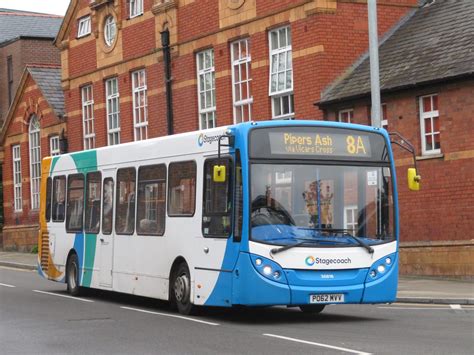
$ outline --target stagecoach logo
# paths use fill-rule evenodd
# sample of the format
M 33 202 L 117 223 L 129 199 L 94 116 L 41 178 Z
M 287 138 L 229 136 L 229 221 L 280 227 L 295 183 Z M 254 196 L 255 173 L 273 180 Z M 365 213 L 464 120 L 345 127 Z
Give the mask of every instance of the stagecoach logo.
M 204 144 L 211 144 L 218 141 L 221 135 L 208 136 L 204 134 L 201 133 L 198 138 L 198 144 L 201 148 Z
M 329 265 L 336 264 L 351 264 L 351 260 L 349 257 L 345 258 L 321 258 L 312 256 L 308 256 L 305 260 L 305 262 L 308 266 L 312 266 L 316 264 L 323 264 L 327 266 Z

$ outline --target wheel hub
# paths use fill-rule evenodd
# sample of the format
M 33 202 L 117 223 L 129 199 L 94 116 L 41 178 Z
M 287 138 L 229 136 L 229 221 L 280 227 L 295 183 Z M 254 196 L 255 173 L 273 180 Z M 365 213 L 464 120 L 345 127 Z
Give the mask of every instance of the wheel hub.
M 176 299 L 179 302 L 185 302 L 188 296 L 189 290 L 189 281 L 186 275 L 182 275 L 178 277 L 177 277 L 174 284 L 174 291 Z

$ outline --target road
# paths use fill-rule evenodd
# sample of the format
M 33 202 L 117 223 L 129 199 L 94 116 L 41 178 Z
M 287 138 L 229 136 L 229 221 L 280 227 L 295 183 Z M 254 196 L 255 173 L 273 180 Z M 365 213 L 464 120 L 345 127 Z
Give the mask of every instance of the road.
M 67 295 L 65 285 L 44 280 L 34 272 L 0 267 L 0 354 L 254 354 L 295 354 L 299 353 L 336 354 L 474 354 L 474 308 L 469 306 L 445 305 L 347 305 L 329 306 L 319 315 L 307 315 L 294 308 L 275 307 L 260 309 L 202 309 L 197 316 L 184 317 L 170 311 L 166 302 L 108 292 L 93 291 L 80 298 L 72 298 Z

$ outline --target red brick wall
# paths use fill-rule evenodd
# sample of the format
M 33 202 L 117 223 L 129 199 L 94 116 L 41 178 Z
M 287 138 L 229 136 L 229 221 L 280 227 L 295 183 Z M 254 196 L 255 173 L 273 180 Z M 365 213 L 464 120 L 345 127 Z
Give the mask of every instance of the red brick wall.
M 409 191 L 406 182 L 406 169 L 412 165 L 409 154 L 395 146 L 393 147 L 398 166 L 397 170 L 400 211 L 400 241 L 405 242 L 426 241 L 467 240 L 474 239 L 474 159 L 474 142 L 471 138 L 474 134 L 474 102 L 471 97 L 474 90 L 474 79 L 437 85 L 393 94 L 382 95 L 382 103 L 387 103 L 387 108 L 389 131 L 398 131 L 414 145 L 418 156 L 421 156 L 421 139 L 418 97 L 437 93 L 440 118 L 441 151 L 444 156 L 416 161 L 422 178 L 421 190 L 417 192 Z M 354 122 L 367 124 L 369 120 L 367 115 L 369 99 L 341 104 L 340 108 L 354 108 Z M 331 107 L 327 112 L 328 120 L 335 120 L 338 107 Z
M 52 40 L 30 39 L 21 39 L 0 48 L 0 123 L 5 118 L 9 107 L 8 98 L 8 89 L 7 60 L 8 56 L 12 56 L 13 70 L 13 77 L 14 81 L 12 97 L 15 95 L 17 87 L 25 66 L 28 64 L 60 64 L 60 54 L 59 49 L 54 46 Z
M 32 87 L 36 84 L 33 79 L 29 76 L 25 85 L 26 90 L 31 90 L 23 94 L 22 99 L 16 107 L 13 117 L 20 117 L 24 119 L 20 120 L 12 120 L 10 125 L 6 128 L 5 140 L 4 144 L 3 177 L 4 210 L 5 222 L 5 226 L 24 225 L 22 226 L 35 225 L 38 223 L 38 210 L 31 210 L 30 167 L 28 133 L 30 120 L 33 114 L 36 114 L 39 119 L 42 131 L 41 134 L 41 158 L 49 156 L 50 149 L 49 142 L 49 136 L 44 129 L 59 134 L 62 128 L 58 127 L 55 131 L 53 127 L 61 123 L 54 114 L 49 105 L 38 88 L 32 90 Z M 13 166 L 12 151 L 12 146 L 20 143 L 21 161 L 22 189 L 22 198 L 23 206 L 21 212 L 14 212 Z M 31 243 L 36 245 L 36 239 Z M 7 247 L 6 242 L 3 246 Z
M 345 71 L 368 48 L 367 5 L 355 2 L 337 2 L 337 10 L 333 13 L 316 13 L 298 21 L 275 23 L 250 36 L 252 63 L 269 62 L 268 39 L 268 30 L 280 25 L 291 25 L 293 53 L 320 45 L 324 51 L 294 58 L 294 80 L 295 116 L 299 118 L 322 119 L 322 114 L 314 105 L 324 88 Z M 198 129 L 199 123 L 197 89 L 196 85 L 180 85 L 184 82 L 197 81 L 195 53 L 206 48 L 214 48 L 216 77 L 217 125 L 224 125 L 233 123 L 230 51 L 229 42 L 233 40 L 236 32 L 245 37 L 249 27 L 244 25 L 231 35 L 228 43 L 216 43 L 214 33 L 219 31 L 219 0 L 202 0 L 178 8 L 178 50 L 181 45 L 194 43 L 194 53 L 180 53 L 172 58 L 174 129 L 176 133 Z M 122 32 L 123 59 L 118 65 L 128 67 L 127 74 L 121 69 L 119 88 L 121 99 L 121 142 L 133 141 L 133 120 L 130 71 L 137 69 L 130 59 L 153 53 L 156 44 L 155 17 L 149 17 L 153 1 L 145 1 L 145 15 L 128 21 L 128 3 L 122 0 Z M 148 134 L 150 138 L 166 134 L 166 110 L 164 73 L 163 64 L 160 59 L 146 66 L 147 77 L 149 121 Z M 87 74 L 86 84 L 92 74 L 100 74 L 100 68 L 96 68 L 97 58 L 95 41 L 89 41 L 69 48 L 69 76 L 75 78 Z M 271 101 L 268 95 L 269 69 L 268 64 L 259 65 L 252 70 L 253 118 L 258 120 L 271 118 Z M 393 6 L 393 4 L 415 5 L 417 0 L 393 0 L 379 3 L 379 31 L 382 35 L 410 10 L 411 6 Z M 74 135 L 69 142 L 71 151 L 82 149 L 82 119 L 78 113 L 81 109 L 79 89 L 75 84 L 66 94 L 66 110 L 77 114 L 69 120 L 73 123 Z M 288 13 L 287 9 L 304 2 L 284 1 L 257 1 L 256 21 L 278 13 Z M 95 110 L 97 147 L 106 144 L 106 122 L 98 122 L 105 119 L 105 108 Z M 94 83 L 94 103 L 105 107 L 103 80 L 99 75 L 100 80 Z M 70 40 L 75 38 L 74 28 L 70 35 Z M 88 7 L 87 2 L 82 2 L 81 7 Z M 196 38 L 201 38 L 195 42 L 188 42 Z

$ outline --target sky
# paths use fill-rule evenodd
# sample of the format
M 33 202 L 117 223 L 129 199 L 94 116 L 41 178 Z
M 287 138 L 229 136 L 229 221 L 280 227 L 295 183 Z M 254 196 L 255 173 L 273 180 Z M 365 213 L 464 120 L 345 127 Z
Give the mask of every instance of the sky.
M 45 13 L 59 15 L 64 16 L 68 7 L 70 0 L 0 0 L 0 8 L 4 8 L 28 11 Z

